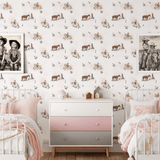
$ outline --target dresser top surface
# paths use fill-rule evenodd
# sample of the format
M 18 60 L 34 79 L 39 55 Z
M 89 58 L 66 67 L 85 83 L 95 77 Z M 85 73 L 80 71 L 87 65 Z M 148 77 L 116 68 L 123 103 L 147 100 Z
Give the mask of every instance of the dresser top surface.
M 76 102 L 83 103 L 105 103 L 103 102 L 107 103 L 111 103 L 114 101 L 110 98 L 96 99 L 91 99 L 77 98 L 67 98 L 63 99 L 57 98 L 53 98 L 48 102 L 53 103 L 70 103 L 68 102 L 73 103 L 78 103 Z

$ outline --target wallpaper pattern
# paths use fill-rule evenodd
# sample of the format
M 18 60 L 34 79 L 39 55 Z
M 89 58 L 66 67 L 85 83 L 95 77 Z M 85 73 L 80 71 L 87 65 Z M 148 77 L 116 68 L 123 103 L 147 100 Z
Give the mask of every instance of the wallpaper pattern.
M 128 1 L 124 0 L 113 0 L 109 1 L 105 0 L 93 0 L 89 1 L 81 0 L 77 1 L 73 0 L 64 0 L 54 1 L 56 0 L 22 1 L 8 0 L 0 3 L 0 24 L 1 32 L 21 32 L 25 34 L 25 74 L 1 74 L 0 79 L 0 87 L 5 88 L 31 88 L 36 90 L 41 98 L 39 109 L 39 124 L 43 130 L 44 138 L 47 143 L 48 137 L 48 100 L 56 96 L 58 90 L 63 89 L 68 93 L 68 97 L 83 97 L 85 92 L 89 91 L 93 92 L 94 88 L 99 85 L 104 89 L 105 97 L 112 97 L 114 101 L 114 141 L 124 120 L 123 97 L 128 88 L 159 88 L 159 74 L 139 74 L 136 70 L 136 61 L 137 35 L 141 33 L 159 33 L 160 20 L 159 17 L 160 5 L 158 1 L 132 0 Z M 152 78 L 143 78 L 147 76 Z

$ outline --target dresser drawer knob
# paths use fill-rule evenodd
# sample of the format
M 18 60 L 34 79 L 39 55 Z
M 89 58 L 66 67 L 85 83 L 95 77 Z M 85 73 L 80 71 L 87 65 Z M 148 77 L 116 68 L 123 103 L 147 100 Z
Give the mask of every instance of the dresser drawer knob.
M 100 125 L 98 124 L 100 123 L 96 123 L 96 126 Z
M 66 138 L 63 138 L 63 140 L 66 140 Z
M 96 111 L 99 111 L 99 109 L 96 109 Z
M 64 127 L 65 126 L 68 124 L 64 123 Z
M 96 140 L 99 140 L 99 138 L 96 138 Z
M 67 111 L 67 109 L 64 109 L 64 111 Z

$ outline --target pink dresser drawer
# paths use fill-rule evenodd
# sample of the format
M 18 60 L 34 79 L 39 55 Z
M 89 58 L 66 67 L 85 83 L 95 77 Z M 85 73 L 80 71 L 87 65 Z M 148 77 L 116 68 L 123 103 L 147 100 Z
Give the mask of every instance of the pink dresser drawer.
M 111 117 L 51 117 L 50 121 L 50 129 L 53 131 L 57 130 L 64 131 L 110 131 L 111 129 Z

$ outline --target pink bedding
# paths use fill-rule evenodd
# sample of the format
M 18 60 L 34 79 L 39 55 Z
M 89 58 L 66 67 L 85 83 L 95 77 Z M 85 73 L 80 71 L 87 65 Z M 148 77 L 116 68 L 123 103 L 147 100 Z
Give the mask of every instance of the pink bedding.
M 135 133 L 135 130 L 137 123 L 131 123 L 129 128 L 128 131 L 124 132 L 124 139 L 123 143 L 124 142 L 121 146 L 122 150 L 127 152 L 128 150 L 128 145 L 129 145 L 132 138 Z M 153 132 L 158 132 L 158 122 L 159 121 L 155 120 L 152 122 L 152 126 Z M 151 133 L 151 122 L 147 121 L 146 122 L 146 133 Z M 138 130 L 143 133 L 144 131 L 144 121 L 143 121 L 141 122 L 140 122 L 138 126 Z
M 30 143 L 32 148 L 33 148 L 34 152 L 33 156 L 28 158 L 28 160 L 40 160 L 40 159 L 43 155 L 43 150 L 41 148 L 39 140 L 36 134 L 36 130 L 28 125 L 27 121 L 25 124 L 26 124 L 27 132 L 29 140 Z M 8 120 L 4 122 L 4 130 L 9 130 L 10 126 L 10 124 Z M 11 126 L 12 130 L 16 130 L 17 126 L 16 121 L 12 121 L 11 124 Z M 24 133 L 24 127 L 22 123 L 20 122 L 19 121 L 18 128 L 19 126 L 19 131 L 23 131 Z M 2 123 L 0 123 L 0 130 L 2 130 Z

